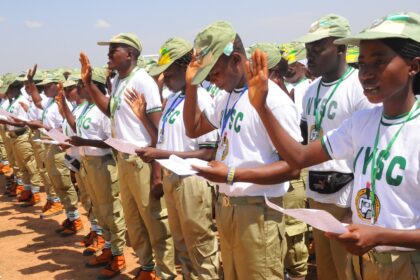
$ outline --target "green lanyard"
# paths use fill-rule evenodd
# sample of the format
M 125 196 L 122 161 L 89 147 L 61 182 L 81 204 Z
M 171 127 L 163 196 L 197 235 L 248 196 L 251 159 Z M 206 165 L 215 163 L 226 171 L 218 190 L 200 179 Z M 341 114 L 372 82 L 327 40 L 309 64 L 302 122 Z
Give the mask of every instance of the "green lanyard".
M 86 106 L 80 115 L 77 119 L 76 125 L 77 131 L 78 134 L 81 135 L 81 131 L 80 127 L 82 127 L 88 113 L 95 105 L 95 103 L 92 103 L 90 104 L 87 102 Z
M 53 98 L 52 97 L 49 103 L 48 103 L 46 107 L 43 111 L 41 120 L 44 121 L 45 116 L 50 106 L 54 103 L 55 99 Z
M 19 100 L 21 96 L 16 97 L 12 102 L 11 102 L 7 108 L 6 112 L 7 111 L 10 113 L 14 113 L 12 112 L 14 108 L 13 107 L 14 104 Z
M 371 208 L 371 224 L 375 224 L 375 218 L 376 214 L 375 207 L 375 199 L 376 179 L 378 168 L 376 167 L 377 163 L 377 158 L 376 158 L 378 147 L 379 137 L 382 117 L 379 121 L 378 127 L 374 143 L 371 170 L 371 188 L 370 192 Z M 388 144 L 386 148 L 384 154 L 385 158 L 390 152 L 392 146 L 396 140 L 405 124 L 411 117 L 415 111 L 418 106 L 418 101 L 416 101 L 409 113 L 401 125 Z
M 119 91 L 114 94 L 111 95 L 110 104 L 110 113 L 111 119 L 113 119 L 116 111 L 119 107 L 122 101 L 121 96 L 126 86 L 137 71 L 140 68 L 136 67 L 131 71 L 131 72 L 128 77 L 125 78 L 123 82 L 125 83 L 120 87 Z M 118 90 L 120 83 L 121 80 L 119 78 L 116 82 L 115 90 Z
M 320 115 L 318 106 L 319 104 L 319 96 L 321 84 L 321 81 L 319 82 L 315 101 L 315 129 L 320 132 L 322 122 L 325 115 L 325 109 L 327 105 L 340 85 L 346 77 L 350 75 L 355 69 L 351 67 L 348 67 L 348 68 L 344 74 L 342 75 L 337 83 L 328 97 L 323 109 L 322 112 L 321 117 Z

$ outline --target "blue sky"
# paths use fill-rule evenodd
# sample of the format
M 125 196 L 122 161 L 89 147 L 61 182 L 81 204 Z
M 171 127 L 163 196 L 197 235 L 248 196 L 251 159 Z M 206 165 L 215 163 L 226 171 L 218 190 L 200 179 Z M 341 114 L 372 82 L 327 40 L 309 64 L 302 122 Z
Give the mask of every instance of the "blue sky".
M 215 20 L 222 19 L 230 21 L 241 36 L 246 45 L 258 42 L 287 42 L 305 33 L 313 21 L 328 13 L 337 13 L 349 19 L 353 33 L 367 26 L 374 20 L 391 12 L 410 11 L 420 13 L 420 6 L 418 0 L 351 0 L 319 1 L 299 0 L 292 1 L 270 0 L 244 0 L 240 1 L 216 0 L 206 1 L 174 0 L 149 1 L 133 0 L 120 1 L 100 0 L 1 0 L 0 11 L 0 73 L 23 71 L 35 63 L 41 68 L 72 67 L 79 67 L 78 57 L 79 51 L 86 51 L 93 65 L 106 65 L 107 48 L 98 46 L 96 42 L 108 39 L 119 32 L 133 32 L 138 35 L 144 46 L 143 54 L 156 54 L 161 44 L 169 37 L 180 36 L 192 41 L 196 33 Z

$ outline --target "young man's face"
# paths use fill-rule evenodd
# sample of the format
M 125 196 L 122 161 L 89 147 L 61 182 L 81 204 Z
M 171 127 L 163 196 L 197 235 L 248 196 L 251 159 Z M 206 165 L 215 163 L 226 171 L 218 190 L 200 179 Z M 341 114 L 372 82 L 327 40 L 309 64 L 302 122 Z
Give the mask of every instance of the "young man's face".
M 331 73 L 338 70 L 339 63 L 338 46 L 332 42 L 337 38 L 329 37 L 314 42 L 308 43 L 305 45 L 307 53 L 308 65 L 309 70 L 316 76 L 323 76 L 324 74 Z
M 296 83 L 302 79 L 305 76 L 304 65 L 303 65 L 299 62 L 295 62 L 289 65 L 288 64 L 288 69 L 286 74 L 285 76 L 285 80 L 289 83 Z
M 221 55 L 216 63 L 211 70 L 209 74 L 210 82 L 214 84 L 219 88 L 228 91 L 226 92 L 231 92 L 236 86 L 242 77 L 243 75 L 243 67 L 242 65 L 244 57 L 238 53 L 234 52 L 229 57 L 223 54 Z
M 388 100 L 395 100 L 408 90 L 409 84 L 411 81 L 409 78 L 409 73 L 411 69 L 410 63 L 397 54 L 390 48 L 379 40 L 367 40 L 365 41 L 361 41 L 360 47 L 359 64 L 359 78 L 363 88 L 365 95 L 371 103 L 379 103 Z
M 77 99 L 78 93 L 77 86 L 75 85 L 64 89 L 65 93 L 65 96 L 67 100 L 71 102 L 75 102 Z
M 55 97 L 57 95 L 58 91 L 57 84 L 55 83 L 49 83 L 44 86 L 44 91 L 46 96 L 49 97 Z
M 108 54 L 108 68 L 111 70 L 117 70 L 121 68 L 122 66 L 126 65 L 128 57 L 129 57 L 129 50 L 120 44 L 110 44 Z
M 177 92 L 183 89 L 184 89 L 186 83 L 185 80 L 186 68 L 179 65 L 175 63 L 172 64 L 172 65 L 167 68 L 164 72 L 164 84 L 173 92 Z

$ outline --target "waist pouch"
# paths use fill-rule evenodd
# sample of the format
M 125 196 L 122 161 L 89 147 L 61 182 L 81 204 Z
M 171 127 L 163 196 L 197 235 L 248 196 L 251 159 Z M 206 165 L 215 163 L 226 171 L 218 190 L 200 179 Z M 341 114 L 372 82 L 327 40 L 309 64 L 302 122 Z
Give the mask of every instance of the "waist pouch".
M 351 173 L 345 173 L 326 171 L 309 171 L 309 187 L 312 191 L 317 192 L 323 194 L 329 194 L 336 193 L 354 179 L 354 175 Z

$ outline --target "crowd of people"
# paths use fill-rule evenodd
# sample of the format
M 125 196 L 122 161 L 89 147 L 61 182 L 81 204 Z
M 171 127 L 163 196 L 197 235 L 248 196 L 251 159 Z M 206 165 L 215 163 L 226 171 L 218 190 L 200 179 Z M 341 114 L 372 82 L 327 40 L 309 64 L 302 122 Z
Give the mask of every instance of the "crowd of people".
M 182 38 L 170 38 L 162 44 L 157 61 L 142 60 L 142 44 L 134 33 L 121 33 L 97 45 L 109 47 L 107 67 L 92 67 L 86 53 L 80 53 L 80 69 L 39 70 L 36 65 L 23 74 L 4 73 L 0 80 L 0 170 L 6 180 L 5 194 L 14 197 L 23 208 L 41 204 L 40 190 L 48 196 L 42 208 L 42 220 L 65 212 L 66 218 L 55 231 L 63 237 L 76 234 L 87 226 L 91 230 L 77 245 L 83 255 L 92 257 L 85 263 L 87 268 L 103 267 L 98 271 L 98 279 L 111 279 L 126 269 L 124 249 L 127 245 L 134 248 L 140 267 L 134 279 L 174 279 L 177 275 L 175 263 L 181 264 L 182 279 L 305 279 L 308 271 L 308 231 L 312 232 L 318 280 L 369 279 L 420 279 L 420 188 L 420 106 L 416 94 L 420 94 L 420 15 L 415 13 L 394 13 L 379 19 L 359 33 L 352 36 L 348 20 L 336 14 L 323 16 L 311 25 L 308 33 L 289 43 L 259 43 L 246 47 L 232 25 L 225 21 L 216 21 L 198 33 L 193 44 Z M 348 226 L 344 234 L 326 233 L 266 206 L 265 195 L 272 202 L 285 208 L 308 208 L 325 210 Z M 167 159 L 172 155 L 209 161 L 207 166 L 194 166 L 197 175 L 181 176 L 160 166 L 156 160 Z M 136 155 L 114 150 L 105 142 L 109 139 L 118 139 L 137 146 Z M 55 131 L 67 135 L 66 143 L 55 141 L 49 137 Z M 86 211 L 90 225 L 83 224 L 79 212 L 79 201 Z

